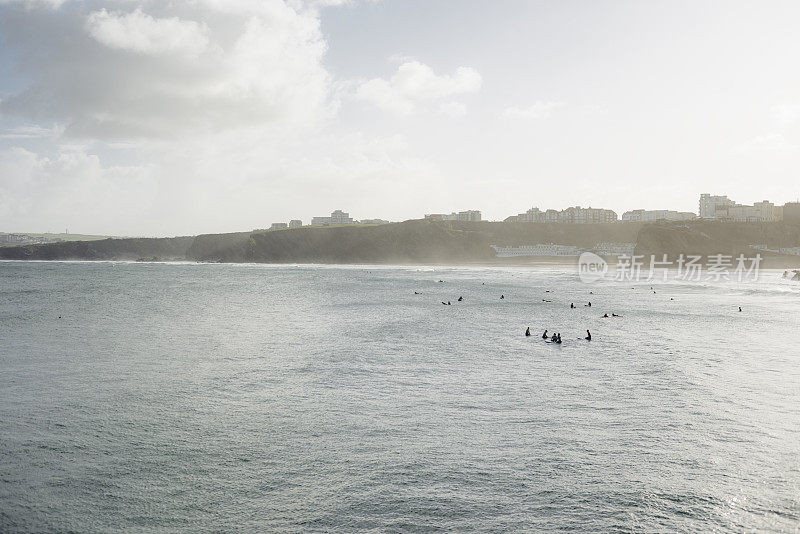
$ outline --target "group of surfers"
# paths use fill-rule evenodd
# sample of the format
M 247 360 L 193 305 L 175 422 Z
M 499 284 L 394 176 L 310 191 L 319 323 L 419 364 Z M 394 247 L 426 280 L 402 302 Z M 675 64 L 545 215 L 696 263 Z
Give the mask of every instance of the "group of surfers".
M 560 344 L 562 343 L 561 334 L 559 333 L 554 333 L 549 337 L 547 328 L 542 335 L 541 338 L 552 343 Z M 588 341 L 592 341 L 592 336 L 588 328 L 586 331 L 587 335 L 583 338 Z M 530 327 L 528 327 L 525 332 L 525 337 L 531 336 Z

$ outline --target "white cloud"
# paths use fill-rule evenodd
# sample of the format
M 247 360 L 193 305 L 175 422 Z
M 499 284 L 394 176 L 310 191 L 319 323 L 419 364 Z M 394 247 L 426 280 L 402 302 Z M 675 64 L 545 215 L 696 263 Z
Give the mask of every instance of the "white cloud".
M 83 19 L 80 2 L 64 4 L 58 12 L 25 10 L 15 16 L 26 24 L 2 25 L 7 44 L 18 54 L 19 64 L 32 81 L 25 89 L 0 101 L 0 114 L 20 116 L 29 121 L 54 121 L 65 125 L 65 135 L 105 141 L 168 137 L 258 125 L 272 125 L 283 129 L 312 125 L 329 116 L 330 78 L 322 62 L 327 47 L 320 31 L 318 14 L 312 11 L 296 11 L 280 0 L 228 1 L 188 1 L 152 4 L 153 15 L 136 8 L 131 11 L 96 10 Z M 42 37 L 47 41 L 48 54 L 40 54 Z M 113 6 L 126 7 L 131 4 L 112 2 Z
M 510 107 L 503 112 L 503 116 L 509 118 L 536 120 L 550 117 L 554 111 L 564 107 L 565 103 L 557 101 L 538 101 L 526 108 Z
M 104 9 L 90 14 L 87 21 L 87 30 L 99 42 L 109 47 L 146 54 L 179 53 L 197 56 L 209 46 L 208 29 L 206 25 L 194 21 L 182 20 L 177 17 L 156 19 L 138 9 L 131 13 L 110 13 Z
M 469 67 L 459 67 L 453 75 L 438 75 L 428 66 L 418 61 L 406 61 L 400 65 L 390 79 L 375 78 L 362 83 L 355 92 L 357 97 L 384 109 L 403 115 L 411 113 L 420 102 L 438 100 L 457 95 L 477 92 L 482 84 L 482 77 L 476 70 Z
M 444 103 L 439 106 L 439 112 L 443 114 L 454 118 L 461 117 L 465 116 L 467 111 L 465 105 L 461 103 L 452 101 Z
M 374 198 L 392 198 L 415 204 L 419 187 L 436 188 L 437 168 L 411 154 L 403 137 L 361 134 L 358 130 L 328 129 L 340 87 L 353 86 L 344 80 L 334 84 L 323 64 L 326 45 L 320 29 L 318 2 L 286 3 L 280 0 L 193 0 L 139 3 L 123 1 L 88 0 L 66 3 L 58 10 L 31 10 L 21 5 L 3 7 L 0 29 L 25 76 L 26 87 L 0 100 L 0 228 L 29 231 L 62 229 L 123 235 L 156 235 L 241 230 L 263 227 L 272 219 L 307 217 L 341 206 L 360 216 L 395 217 L 389 208 L 375 214 Z M 400 75 L 397 86 L 415 102 L 461 92 L 475 81 L 468 68 L 447 76 L 423 77 L 420 84 Z
M 33 126 L 22 126 L 1 130 L 0 131 L 0 139 L 32 139 L 51 138 L 55 137 L 61 133 L 62 129 L 57 127 L 53 128 L 45 128 L 35 125 Z
M 744 153 L 792 153 L 798 151 L 798 146 L 793 144 L 786 139 L 784 135 L 777 133 L 768 133 L 768 134 L 757 136 L 733 149 L 735 152 Z
M 0 0 L 0 5 L 20 4 L 28 8 L 34 8 L 41 7 L 52 8 L 54 9 L 59 7 L 68 0 Z
M 51 156 L 43 156 L 18 147 L 0 152 L 0 224 L 14 231 L 26 231 L 22 224 L 28 225 L 33 219 L 41 229 L 60 231 L 78 218 L 89 220 L 98 227 L 108 227 L 121 220 L 133 221 L 141 219 L 149 204 L 148 199 L 155 198 L 157 184 L 149 176 L 147 167 L 103 167 L 99 157 L 81 150 L 64 148 Z

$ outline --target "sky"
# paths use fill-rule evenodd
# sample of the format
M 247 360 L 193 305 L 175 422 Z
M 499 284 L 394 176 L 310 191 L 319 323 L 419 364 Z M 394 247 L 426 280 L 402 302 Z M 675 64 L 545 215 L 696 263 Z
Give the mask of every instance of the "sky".
M 635 209 L 671 209 L 696 212 L 700 193 L 725 194 L 744 205 L 766 199 L 781 205 L 800 196 L 800 2 L 714 1 L 348 0 L 0 0 L 0 231 L 162 236 L 249 230 L 342 209 L 357 219 L 403 220 L 477 208 L 487 220 L 501 220 L 532 208 L 600 207 L 622 212 Z

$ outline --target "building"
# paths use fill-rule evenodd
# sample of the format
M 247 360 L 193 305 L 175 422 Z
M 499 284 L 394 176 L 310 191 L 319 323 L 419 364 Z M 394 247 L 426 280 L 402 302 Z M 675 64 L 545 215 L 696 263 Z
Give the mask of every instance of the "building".
M 577 206 L 562 210 L 559 214 L 559 222 L 574 224 L 592 224 L 616 222 L 618 218 L 617 214 L 612 210 L 591 208 L 583 208 Z
M 795 224 L 800 224 L 800 202 L 795 202 L 791 203 L 786 203 L 783 207 L 782 214 L 784 222 Z
M 277 223 L 272 223 L 271 227 L 269 228 L 272 230 L 280 229 L 284 229 L 288 227 L 287 223 L 279 222 Z
M 739 204 L 729 199 L 725 196 L 713 196 L 702 193 L 699 204 L 700 218 L 729 222 L 774 222 L 783 220 L 783 214 L 784 208 L 766 200 L 754 203 L 752 206 Z
M 504 221 L 511 222 L 552 223 L 558 222 L 574 224 L 591 224 L 616 222 L 618 219 L 617 214 L 612 210 L 589 208 L 583 208 L 576 206 L 560 211 L 549 209 L 542 211 L 538 208 L 532 208 L 516 216 L 509 217 Z
M 772 222 L 780 220 L 779 216 L 781 211 L 780 207 L 776 207 L 772 202 L 764 201 L 755 203 L 751 206 L 737 204 L 730 206 L 722 214 L 718 209 L 718 219 L 731 222 Z
M 631 256 L 634 254 L 636 243 L 623 243 L 603 242 L 601 243 L 597 243 L 592 249 L 593 252 L 601 256 Z
M 532 222 L 534 223 L 545 222 L 546 213 L 541 211 L 539 208 L 535 207 L 528 210 L 524 213 L 519 214 L 516 218 L 516 222 Z
M 576 246 L 555 244 L 552 243 L 548 244 L 525 245 L 519 246 L 503 246 L 489 245 L 495 250 L 497 258 L 504 258 L 524 256 L 579 256 L 581 252 Z
M 726 196 L 720 196 L 712 195 L 705 193 L 707 194 L 701 194 L 699 202 L 699 217 L 705 219 L 718 219 L 717 212 L 726 212 L 728 207 L 734 206 L 735 202 L 731 200 Z
M 289 228 L 294 228 L 301 227 L 302 225 L 302 221 L 300 220 L 291 220 L 288 225 Z
M 682 221 L 695 219 L 697 215 L 691 212 L 681 212 L 670 210 L 649 210 L 639 209 L 626 212 L 622 215 L 622 222 L 652 222 L 664 220 L 665 221 Z
M 338 225 L 355 224 L 356 222 L 348 215 L 350 214 L 340 210 L 336 210 L 332 212 L 330 217 L 312 217 L 311 225 L 317 226 L 322 225 Z
M 699 204 L 699 213 L 701 218 L 729 222 L 773 222 L 783 220 L 784 208 L 766 200 L 754 203 L 752 206 L 739 204 L 729 199 L 725 196 L 714 196 L 702 193 Z
M 480 211 L 476 210 L 466 210 L 468 211 L 454 212 L 448 215 L 449 214 L 425 214 L 424 219 L 429 220 L 457 221 L 480 222 L 482 219 L 482 215 Z
M 378 225 L 383 224 L 390 224 L 391 222 L 386 220 L 378 219 L 363 219 L 359 222 L 362 224 Z
M 25 243 L 31 240 L 28 235 L 18 234 L 2 234 L 0 237 L 0 243 Z

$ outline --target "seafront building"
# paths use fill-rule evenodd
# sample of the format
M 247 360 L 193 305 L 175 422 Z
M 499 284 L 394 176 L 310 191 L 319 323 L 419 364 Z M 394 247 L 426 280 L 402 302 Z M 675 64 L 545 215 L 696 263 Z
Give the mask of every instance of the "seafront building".
M 650 210 L 638 209 L 623 213 L 621 220 L 624 222 L 641 222 L 670 221 L 678 221 L 691 220 L 697 218 L 697 215 L 691 212 L 680 212 L 672 210 Z
M 294 228 L 301 227 L 302 225 L 302 221 L 300 220 L 291 220 L 288 225 L 289 228 Z
M 283 229 L 288 227 L 287 223 L 281 222 L 275 222 L 277 223 L 272 223 L 270 229 L 273 230 L 279 229 Z
M 525 222 L 538 223 L 557 222 L 573 224 L 587 224 L 610 223 L 618 221 L 618 215 L 612 210 L 597 208 L 582 208 L 578 206 L 567 208 L 561 211 L 550 209 L 543 211 L 535 207 L 530 209 L 524 213 L 506 218 L 505 222 Z
M 333 211 L 329 217 L 313 217 L 311 223 L 314 226 L 337 225 L 342 225 L 355 224 L 356 222 L 351 218 L 349 214 L 340 210 Z
M 465 210 L 458 213 L 454 212 L 450 214 L 425 214 L 424 217 L 427 220 L 456 221 L 479 222 L 482 220 L 482 213 L 478 210 Z
M 602 256 L 632 256 L 634 253 L 636 244 L 628 242 L 621 243 L 603 242 L 595 245 L 590 251 Z
M 555 243 L 514 246 L 504 246 L 490 245 L 495 251 L 496 257 L 501 258 L 536 256 L 579 256 L 584 252 L 590 251 L 604 257 L 615 256 L 630 256 L 634 253 L 635 247 L 635 243 L 611 243 L 606 242 L 598 243 L 590 248 L 583 248 L 571 245 L 553 244 Z
M 508 246 L 504 247 L 492 245 L 490 246 L 496 251 L 496 256 L 502 258 L 528 256 L 579 256 L 580 250 L 575 246 L 550 243 L 548 244 L 525 245 L 519 246 Z

